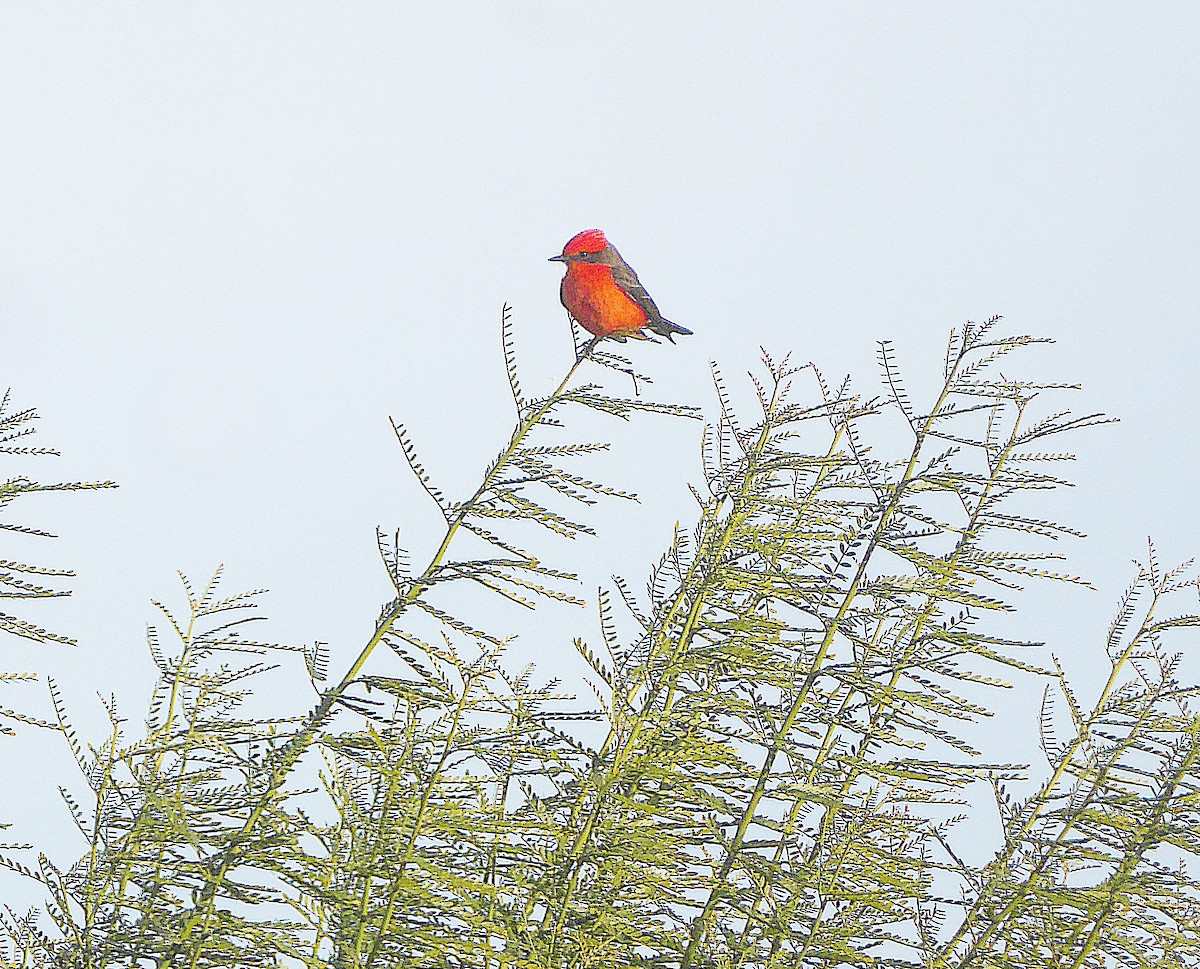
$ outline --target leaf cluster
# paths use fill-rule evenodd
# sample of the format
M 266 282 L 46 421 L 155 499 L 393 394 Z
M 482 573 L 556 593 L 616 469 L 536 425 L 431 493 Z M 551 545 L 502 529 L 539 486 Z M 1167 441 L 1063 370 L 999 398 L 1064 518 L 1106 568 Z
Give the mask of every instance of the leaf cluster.
M 1056 402 L 1071 386 L 1011 379 L 999 371 L 1040 339 L 996 335 L 996 319 L 952 333 L 935 395 L 919 405 L 907 393 L 891 344 L 880 343 L 881 395 L 828 384 L 815 367 L 764 356 L 746 408 L 714 368 L 718 415 L 704 431 L 694 525 L 680 527 L 641 591 L 622 579 L 596 596 L 597 633 L 573 644 L 590 671 L 588 702 L 503 663 L 509 632 L 466 614 L 467 586 L 531 609 L 546 601 L 581 602 L 572 574 L 528 550 L 530 538 L 573 539 L 593 532 L 583 513 L 599 499 L 634 497 L 579 468 L 607 443 L 562 439 L 572 407 L 626 418 L 640 411 L 686 416 L 690 409 L 643 400 L 631 361 L 587 343 L 550 394 L 528 397 L 518 377 L 508 308 L 501 336 L 517 418 L 513 434 L 467 498 L 451 500 L 437 486 L 405 429 L 394 424 L 401 451 L 446 521 L 441 544 L 418 571 L 395 537 L 379 544 L 394 590 L 368 642 L 336 681 L 321 646 L 291 650 L 244 637 L 254 595 L 221 597 L 215 580 L 168 620 L 171 649 L 149 637 L 160 676 L 144 727 L 134 732 L 110 707 L 111 736 L 93 747 L 77 739 L 59 703 L 57 717 L 86 781 L 86 798 L 62 789 L 87 851 L 63 870 L 44 855 L 9 849 L 4 862 L 45 886 L 46 912 L 4 919 L 8 963 L 35 966 L 791 966 L 1198 966 L 1200 897 L 1196 880 L 1200 725 L 1171 640 L 1200 622 L 1170 603 L 1197 590 L 1187 569 L 1162 570 L 1152 548 L 1103 645 L 1110 676 L 1090 703 L 1076 695 L 1058 662 L 1006 631 L 1016 592 L 1029 581 L 1087 584 L 1066 570 L 1058 541 L 1078 533 L 1037 508 L 1039 497 L 1070 485 L 1057 469 L 1072 459 L 1057 441 L 1106 419 L 1073 415 Z M 1039 732 L 1046 765 L 995 763 L 975 749 L 975 728 L 1013 681 L 1044 684 Z M 302 658 L 316 704 L 300 713 L 256 712 L 278 661 Z M 994 804 L 997 850 L 976 863 L 982 797 Z M 604 389 L 604 370 L 634 382 L 632 396 Z
M 23 600 L 55 598 L 69 595 L 68 591 L 56 586 L 52 580 L 74 577 L 73 571 L 20 561 L 4 554 L 0 559 L 0 600 L 15 602 Z M 36 481 L 21 472 L 0 480 L 0 534 L 28 536 L 34 538 L 54 538 L 53 534 L 45 529 L 11 520 L 9 516 L 15 501 L 37 493 L 90 490 L 116 487 L 112 481 L 46 483 Z M 0 398 L 0 457 L 7 459 L 37 458 L 58 456 L 59 451 L 30 444 L 29 440 L 36 432 L 37 412 L 32 408 L 14 410 L 7 390 Z M 75 645 L 75 641 L 65 635 L 48 630 L 25 618 L 0 609 L 0 632 L 39 642 L 54 642 Z M 13 714 L 0 712 L 0 718 Z

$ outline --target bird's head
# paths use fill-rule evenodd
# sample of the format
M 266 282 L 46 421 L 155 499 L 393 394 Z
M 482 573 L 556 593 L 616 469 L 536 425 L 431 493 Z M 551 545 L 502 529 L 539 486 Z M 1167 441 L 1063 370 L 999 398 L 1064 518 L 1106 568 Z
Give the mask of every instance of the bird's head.
M 580 262 L 589 262 L 600 261 L 610 248 L 607 240 L 602 230 L 596 229 L 587 229 L 575 235 L 566 243 L 561 254 L 550 258 L 549 260 L 568 264 Z

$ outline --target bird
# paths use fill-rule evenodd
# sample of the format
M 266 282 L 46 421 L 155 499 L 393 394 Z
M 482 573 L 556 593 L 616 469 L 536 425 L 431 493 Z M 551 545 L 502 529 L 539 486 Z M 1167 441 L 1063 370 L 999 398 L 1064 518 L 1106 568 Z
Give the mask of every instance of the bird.
M 629 338 L 658 342 L 651 333 L 666 337 L 673 344 L 675 334 L 692 335 L 691 330 L 665 319 L 634 271 L 599 229 L 587 229 L 574 235 L 565 245 L 560 255 L 550 257 L 548 261 L 565 263 L 566 270 L 560 286 L 560 298 L 570 317 L 598 340 L 609 338 L 622 342 Z

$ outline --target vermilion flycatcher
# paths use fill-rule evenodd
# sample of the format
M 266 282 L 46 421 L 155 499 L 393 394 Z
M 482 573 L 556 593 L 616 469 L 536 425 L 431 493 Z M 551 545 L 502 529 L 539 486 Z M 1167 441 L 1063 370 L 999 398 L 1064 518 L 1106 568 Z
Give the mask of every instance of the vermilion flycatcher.
M 665 319 L 633 270 L 608 241 L 601 230 L 588 228 L 567 241 L 561 254 L 549 259 L 567 265 L 560 289 L 560 297 L 571 318 L 596 337 L 615 339 L 623 343 L 626 338 L 654 340 L 647 330 L 673 341 L 673 334 L 691 335 L 692 331 Z

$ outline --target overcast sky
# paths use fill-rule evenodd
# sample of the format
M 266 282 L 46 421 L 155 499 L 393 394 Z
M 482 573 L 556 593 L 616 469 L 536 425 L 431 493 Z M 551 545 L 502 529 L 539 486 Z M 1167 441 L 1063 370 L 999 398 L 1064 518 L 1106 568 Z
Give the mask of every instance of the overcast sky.
M 136 722 L 153 675 L 141 641 L 153 597 L 178 603 L 176 568 L 200 579 L 224 561 L 230 590 L 263 586 L 274 639 L 330 642 L 336 668 L 361 645 L 389 588 L 374 551 L 374 526 L 401 527 L 418 563 L 436 542 L 436 517 L 405 473 L 386 418 L 404 419 L 446 492 L 468 491 L 512 424 L 496 326 L 502 302 L 514 304 L 527 386 L 547 386 L 571 353 L 552 255 L 579 228 L 604 227 L 669 317 L 696 331 L 678 344 L 631 348 L 661 397 L 711 406 L 707 362 L 744 374 L 764 345 L 876 389 L 875 340 L 893 339 L 916 397 L 936 379 L 949 327 L 1003 313 L 1009 328 L 1059 340 L 1028 359 L 1028 372 L 1085 385 L 1073 406 L 1117 414 L 1122 422 L 1078 437 L 1077 489 L 1043 507 L 1090 534 L 1070 548 L 1072 567 L 1099 587 L 1031 598 L 1031 620 L 1086 685 L 1101 661 L 1100 634 L 1149 534 L 1169 562 L 1200 552 L 1195 504 L 1200 276 L 1200 7 L 1193 3 L 575 3 L 522 0 L 508 3 L 0 4 L 0 387 L 42 412 L 41 442 L 64 451 L 40 476 L 117 479 L 120 491 L 26 501 L 22 520 L 53 527 L 63 538 L 21 555 L 78 569 L 75 597 L 37 615 L 80 638 L 78 650 L 1 641 L 0 668 L 53 672 L 86 727 L 98 727 L 94 691 L 114 692 Z M 690 508 L 685 482 L 699 479 L 696 425 L 652 417 L 616 427 L 608 477 L 642 492 L 643 503 L 598 510 L 601 537 L 565 550 L 590 589 L 615 570 L 639 580 Z M 0 765 L 35 786 L 2 785 L 0 819 L 20 821 L 22 835 L 60 830 L 50 767 L 59 749 L 0 740 Z M 516 643 L 513 664 L 534 658 L 547 675 L 568 669 L 569 635 L 593 633 L 592 617 L 580 612 Z

